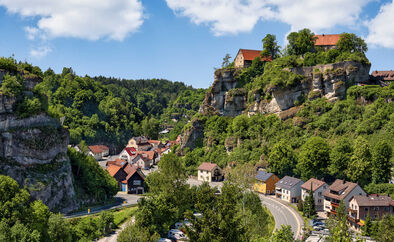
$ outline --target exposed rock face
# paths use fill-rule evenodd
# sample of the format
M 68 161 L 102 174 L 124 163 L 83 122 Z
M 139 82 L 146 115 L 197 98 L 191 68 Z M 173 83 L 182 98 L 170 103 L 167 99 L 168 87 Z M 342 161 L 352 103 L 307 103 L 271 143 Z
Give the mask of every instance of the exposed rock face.
M 211 107 L 221 115 L 230 116 L 236 116 L 242 113 L 246 107 L 246 93 L 241 89 L 235 90 L 237 83 L 234 77 L 235 77 L 237 70 L 217 70 L 214 77 L 215 79 L 210 91 L 207 93 L 202 105 L 199 111 L 201 113 L 207 113 L 210 107 Z
M 61 127 L 57 121 L 49 117 L 45 114 L 42 114 L 22 119 L 14 114 L 15 106 L 17 98 L 13 97 L 7 97 L 0 93 L 0 173 L 11 177 L 17 181 L 21 187 L 26 188 L 34 199 L 40 199 L 52 210 L 66 213 L 78 208 L 75 191 L 73 186 L 70 162 L 67 156 L 67 146 L 69 142 L 69 136 L 68 131 Z M 32 90 L 39 81 L 35 78 L 31 79 L 24 79 L 26 91 Z
M 191 121 L 191 127 L 185 130 L 181 135 L 180 146 L 180 150 L 182 150 L 187 147 L 191 149 L 195 148 L 199 145 L 199 141 L 202 145 L 202 140 L 204 136 L 204 122 L 198 119 L 195 120 Z
M 305 76 L 304 82 L 289 88 L 276 88 L 269 90 L 271 98 L 270 100 L 262 99 L 258 93 L 254 94 L 253 100 L 249 100 L 250 105 L 247 108 L 248 98 L 248 94 L 242 89 L 236 89 L 237 84 L 236 79 L 237 70 L 220 70 L 215 72 L 215 80 L 210 90 L 207 94 L 200 108 L 199 113 L 205 113 L 211 109 L 222 115 L 229 116 L 236 116 L 246 111 L 248 114 L 263 113 L 279 113 L 295 106 L 304 99 L 312 99 L 320 97 L 324 97 L 331 101 L 335 101 L 344 98 L 346 93 L 346 88 L 353 83 L 368 83 L 370 66 L 356 62 L 350 61 L 345 62 L 307 67 L 299 67 L 288 70 L 294 73 Z

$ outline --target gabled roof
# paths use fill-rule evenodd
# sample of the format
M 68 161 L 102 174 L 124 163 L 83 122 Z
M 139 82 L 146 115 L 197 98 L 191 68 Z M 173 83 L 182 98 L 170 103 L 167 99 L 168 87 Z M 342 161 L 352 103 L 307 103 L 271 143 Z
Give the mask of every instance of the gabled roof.
M 92 153 L 97 154 L 101 153 L 105 151 L 109 151 L 109 148 L 107 146 L 103 145 L 94 145 L 92 146 L 88 146 L 89 149 Z
M 323 34 L 321 35 L 317 35 L 313 36 L 318 38 L 315 41 L 315 46 L 333 46 L 337 45 L 337 41 L 338 42 L 340 38 L 340 34 Z
M 271 173 L 268 173 L 265 171 L 258 171 L 256 177 L 255 175 L 256 180 L 257 180 L 265 182 L 273 175 L 275 174 Z
M 125 149 L 127 153 L 131 156 L 135 155 L 136 153 L 136 149 L 133 147 L 126 147 Z
M 357 195 L 352 198 L 353 199 L 354 199 L 360 207 L 361 206 L 394 206 L 393 201 L 390 196 L 375 195 L 373 196 L 365 196 Z
M 317 189 L 321 187 L 325 184 L 326 184 L 325 182 L 314 178 L 312 178 L 310 179 L 301 186 L 301 188 L 306 189 L 304 190 L 310 191 L 311 185 L 312 183 L 312 191 L 316 191 Z
M 107 166 L 112 165 L 113 165 L 121 167 L 126 166 L 124 165 L 128 164 L 128 162 L 124 160 L 117 158 L 116 160 L 112 161 L 107 161 Z
M 338 179 L 324 191 L 323 194 L 325 196 L 339 200 L 341 200 L 345 198 L 354 188 L 358 186 L 358 184 L 350 182 L 345 181 L 340 179 Z M 335 194 L 330 191 L 333 191 L 339 194 Z
M 290 189 L 292 188 L 301 182 L 303 182 L 300 179 L 288 176 L 286 176 L 284 177 L 276 183 L 276 187 L 279 187 L 285 189 Z
M 155 157 L 155 151 L 136 151 L 136 154 L 138 154 L 142 156 L 151 160 L 153 160 Z
M 134 166 L 130 166 L 132 165 L 128 166 L 127 167 L 127 172 L 125 168 L 125 170 L 128 175 L 127 176 L 125 179 L 125 181 L 128 181 L 136 172 L 144 181 L 145 179 L 145 177 L 143 173 L 138 169 Z
M 251 61 L 255 59 L 257 57 L 261 57 L 261 50 L 257 50 L 243 49 L 239 49 L 237 56 L 241 52 L 244 58 L 244 60 Z M 264 57 L 260 59 L 263 61 L 272 61 L 272 58 L 270 57 Z
M 212 171 L 216 166 L 217 168 L 217 165 L 213 163 L 203 162 L 198 168 L 198 170 Z
M 157 145 L 161 143 L 161 141 L 157 140 L 148 140 L 148 143 L 153 144 L 157 144 Z
M 374 71 L 371 73 L 372 79 L 387 81 L 394 81 L 394 71 L 390 70 L 391 71 Z
M 112 177 L 116 175 L 122 167 L 114 165 L 109 165 L 107 168 L 107 170 Z
M 139 136 L 137 137 L 133 137 L 132 139 L 136 141 L 137 145 L 144 145 L 149 144 L 148 139 L 144 136 Z

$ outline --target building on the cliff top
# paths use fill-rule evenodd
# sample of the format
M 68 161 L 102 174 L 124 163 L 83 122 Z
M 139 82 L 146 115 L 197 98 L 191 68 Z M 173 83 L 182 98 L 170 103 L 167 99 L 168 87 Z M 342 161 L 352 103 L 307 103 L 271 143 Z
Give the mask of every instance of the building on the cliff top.
M 260 57 L 262 61 L 272 61 L 272 58 L 270 57 L 261 57 L 261 50 L 255 50 L 243 49 L 239 49 L 239 50 L 234 60 L 234 64 L 235 68 L 245 68 L 250 66 L 252 62 L 256 57 Z
M 213 163 L 203 162 L 198 168 L 198 180 L 203 181 L 211 182 L 214 181 L 220 181 L 224 178 L 222 169 L 217 165 Z
M 327 51 L 327 50 L 336 48 L 338 42 L 340 38 L 340 34 L 324 34 L 320 35 L 315 35 L 314 37 L 316 38 L 314 46 L 320 47 Z
M 255 177 L 255 183 L 253 187 L 256 192 L 262 193 L 267 195 L 274 194 L 275 194 L 275 185 L 279 180 L 279 179 L 276 175 L 272 173 L 268 173 L 265 171 L 258 171 L 256 176 Z
M 394 81 L 394 72 L 393 70 L 387 71 L 378 71 L 376 70 L 372 72 L 370 76 L 370 79 L 374 81 L 390 82 Z
M 109 148 L 107 146 L 103 145 L 95 145 L 91 146 L 88 146 L 89 151 L 89 155 L 93 156 L 96 160 L 101 160 L 105 157 L 109 155 Z

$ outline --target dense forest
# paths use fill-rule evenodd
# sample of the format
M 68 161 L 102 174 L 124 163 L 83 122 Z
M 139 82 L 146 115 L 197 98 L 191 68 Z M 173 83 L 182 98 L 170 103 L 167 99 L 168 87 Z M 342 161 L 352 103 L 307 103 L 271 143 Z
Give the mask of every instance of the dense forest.
M 31 78 L 35 78 L 39 83 L 34 89 L 34 93 L 41 98 L 24 98 L 18 106 L 18 112 L 22 118 L 46 111 L 52 116 L 63 120 L 63 126 L 70 131 L 70 144 L 77 144 L 84 140 L 88 145 L 100 143 L 106 144 L 113 148 L 121 149 L 131 136 L 145 135 L 154 139 L 158 138 L 158 133 L 162 127 L 176 128 L 168 137 L 172 138 L 177 136 L 189 118 L 196 113 L 205 93 L 205 89 L 195 89 L 180 82 L 172 82 L 164 79 L 132 80 L 118 79 L 114 78 L 81 76 L 76 75 L 71 68 L 63 68 L 62 73 L 56 74 L 53 70 L 49 69 L 44 72 L 38 67 L 25 62 L 18 62 L 12 58 L 0 58 L 0 68 L 8 73 L 5 77 L 3 83 L 3 93 L 11 93 L 16 96 L 22 93 L 20 88 L 22 79 L 20 73 L 24 73 Z

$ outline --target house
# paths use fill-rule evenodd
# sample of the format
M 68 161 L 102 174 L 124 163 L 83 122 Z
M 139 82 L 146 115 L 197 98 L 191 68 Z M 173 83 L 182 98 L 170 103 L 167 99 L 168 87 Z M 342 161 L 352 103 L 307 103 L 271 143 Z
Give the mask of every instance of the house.
M 327 51 L 327 50 L 336 48 L 338 42 L 340 38 L 340 34 L 323 34 L 321 35 L 317 35 L 313 36 L 317 39 L 315 39 L 315 44 L 313 44 L 317 47 L 320 47 Z
M 94 145 L 92 146 L 88 146 L 89 151 L 89 155 L 93 156 L 96 160 L 102 160 L 104 156 L 105 157 L 109 155 L 109 148 L 107 146 L 103 145 Z
M 203 162 L 198 168 L 198 180 L 202 181 L 206 181 L 210 182 L 215 181 L 220 181 L 224 178 L 222 170 L 219 166 L 213 163 Z
M 340 201 L 344 202 L 346 209 L 349 208 L 349 202 L 352 197 L 359 195 L 365 196 L 366 193 L 358 184 L 339 179 L 337 179 L 334 183 L 327 188 L 323 193 L 324 199 L 324 211 L 326 212 L 327 216 L 336 214 L 336 209 L 339 205 Z
M 140 171 L 140 169 L 124 161 L 123 160 L 124 164 L 120 166 L 116 164 L 109 164 L 107 168 L 107 170 L 111 176 L 115 178 L 117 180 L 119 189 L 120 191 L 128 193 L 140 194 L 144 193 L 144 182 L 145 178 L 144 174 Z
M 370 78 L 371 80 L 376 81 L 389 82 L 394 81 L 394 71 L 390 70 L 391 71 L 378 71 L 376 70 L 371 73 Z
M 160 143 L 162 142 L 158 140 L 148 140 L 148 143 L 150 143 L 152 147 L 152 149 L 155 149 L 160 147 L 160 148 L 164 147 L 164 144 Z
M 239 50 L 234 60 L 234 64 L 235 68 L 245 68 L 250 66 L 253 60 L 257 57 L 261 58 L 262 61 L 267 61 L 265 62 L 272 61 L 272 58 L 270 57 L 261 57 L 261 50 L 253 50 L 243 49 L 239 49 Z
M 285 201 L 292 203 L 297 203 L 298 201 L 301 197 L 301 186 L 303 183 L 303 181 L 297 178 L 292 177 L 288 176 L 285 176 L 275 184 L 276 190 L 275 194 L 277 195 L 275 196 Z
M 127 147 L 123 149 L 119 154 L 119 158 L 127 161 L 130 163 L 132 163 L 132 158 L 135 157 L 135 156 L 137 152 L 136 148 L 132 147 Z
M 133 194 L 143 194 L 144 192 L 144 187 L 145 177 L 143 173 L 137 168 L 128 164 L 127 169 L 127 176 L 121 183 L 121 191 Z
M 304 203 L 306 198 L 309 194 L 312 187 L 313 197 L 315 201 L 315 205 L 316 211 L 323 211 L 324 207 L 324 201 L 323 192 L 327 189 L 328 185 L 328 184 L 323 181 L 313 178 L 311 178 L 301 186 L 301 198 Z
M 275 185 L 279 180 L 279 179 L 276 175 L 272 173 L 268 173 L 265 171 L 258 171 L 256 176 L 255 177 L 256 181 L 253 187 L 253 189 L 257 192 L 262 193 L 267 195 L 276 193 L 275 192 Z
M 366 217 L 367 218 L 368 214 L 372 220 L 382 219 L 381 218 L 386 215 L 390 215 L 394 214 L 394 202 L 390 196 L 376 195 L 364 196 L 360 195 L 356 195 L 350 199 L 349 203 L 348 214 L 348 221 L 351 226 L 356 230 L 360 230 L 362 226 L 364 226 Z
M 146 137 L 142 136 L 137 136 L 139 137 L 134 137 L 129 140 L 127 146 L 127 147 L 131 147 L 134 148 L 139 151 L 146 151 L 151 149 L 152 147 L 152 146 L 149 142 L 149 141 Z

